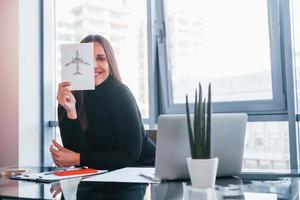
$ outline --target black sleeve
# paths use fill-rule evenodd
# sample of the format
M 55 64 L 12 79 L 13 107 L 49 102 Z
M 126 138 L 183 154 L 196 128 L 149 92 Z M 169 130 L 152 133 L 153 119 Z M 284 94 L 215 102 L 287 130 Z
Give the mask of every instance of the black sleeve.
M 129 166 L 134 166 L 137 162 L 141 154 L 142 148 L 142 138 L 143 140 L 142 124 L 137 104 L 133 96 L 129 90 L 126 86 L 123 85 L 114 92 L 115 96 L 111 99 L 111 103 L 113 130 L 115 135 L 118 148 L 114 151 L 96 152 L 87 152 L 81 153 L 81 165 L 85 165 L 90 166 L 95 168 L 106 169 L 114 169 Z
M 88 147 L 87 143 L 86 138 L 84 135 L 79 121 L 78 118 L 73 120 L 68 118 L 66 113 L 63 107 L 62 106 L 58 106 L 58 115 L 60 119 L 59 120 L 59 124 L 60 132 L 63 144 L 64 147 L 73 151 L 78 152 L 83 152 L 88 151 Z

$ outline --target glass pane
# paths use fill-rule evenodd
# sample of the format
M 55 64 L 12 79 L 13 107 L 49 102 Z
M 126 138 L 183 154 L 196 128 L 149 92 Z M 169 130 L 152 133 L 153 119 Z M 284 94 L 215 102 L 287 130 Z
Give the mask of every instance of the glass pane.
M 245 141 L 245 145 L 243 167 L 243 171 L 252 171 L 256 170 L 263 171 L 278 171 L 289 170 L 290 165 L 289 144 L 288 122 L 249 122 L 247 125 L 247 129 Z
M 81 39 L 90 34 L 100 34 L 109 40 L 114 50 L 123 82 L 129 87 L 136 99 L 143 118 L 149 118 L 148 87 L 148 64 L 147 41 L 147 17 L 146 0 L 71 0 L 57 1 L 55 10 L 56 24 L 56 70 L 57 68 L 56 86 L 61 80 L 60 45 L 64 43 L 79 43 Z
M 269 36 L 267 0 L 247 0 L 243 1 L 237 0 L 188 0 L 182 1 L 166 0 L 166 20 L 167 38 L 169 70 L 171 75 L 172 93 L 173 103 L 185 103 L 185 94 L 193 95 L 195 87 L 200 80 L 205 89 L 208 82 L 212 83 L 214 101 L 232 101 L 249 100 L 272 99 L 273 95 L 272 90 L 271 69 Z
M 300 1 L 298 0 L 294 0 L 293 3 L 293 18 L 294 24 L 293 28 L 294 32 L 294 39 L 295 57 L 296 70 L 297 82 L 297 87 L 298 105 L 298 112 L 299 114 L 299 109 L 300 103 L 299 99 L 300 91 L 300 69 L 300 25 L 299 27 L 300 21 Z

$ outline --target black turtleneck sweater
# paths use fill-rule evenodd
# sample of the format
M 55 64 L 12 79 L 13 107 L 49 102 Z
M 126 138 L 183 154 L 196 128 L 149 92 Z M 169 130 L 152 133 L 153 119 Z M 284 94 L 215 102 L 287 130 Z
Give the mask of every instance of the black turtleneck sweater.
M 74 151 L 80 153 L 80 165 L 100 169 L 108 169 L 108 170 L 131 166 L 154 166 L 155 150 L 155 144 L 149 139 L 145 133 L 141 118 L 140 112 L 133 96 L 128 87 L 118 82 L 110 75 L 104 82 L 99 85 L 93 90 L 84 91 L 84 97 L 86 113 L 88 121 L 88 129 L 83 132 L 78 118 L 74 120 L 67 118 L 63 107 L 59 106 L 58 111 L 59 117 L 63 116 L 59 123 L 62 139 L 64 147 Z

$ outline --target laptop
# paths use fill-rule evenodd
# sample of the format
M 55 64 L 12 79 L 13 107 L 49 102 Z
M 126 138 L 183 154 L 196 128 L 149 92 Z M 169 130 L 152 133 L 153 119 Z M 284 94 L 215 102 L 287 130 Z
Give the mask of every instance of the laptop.
M 189 175 L 187 165 L 186 158 L 191 156 L 188 137 L 186 115 L 184 114 L 174 114 L 170 115 L 160 115 L 158 121 L 157 141 L 156 146 L 155 171 L 155 179 L 166 180 L 189 179 Z M 243 154 L 244 150 L 244 144 L 247 120 L 247 114 L 243 113 L 227 113 L 225 114 L 212 114 L 212 129 L 211 127 L 212 135 L 212 145 L 211 145 L 213 157 L 218 157 L 219 161 L 217 175 L 218 177 L 223 176 L 240 175 L 242 167 Z

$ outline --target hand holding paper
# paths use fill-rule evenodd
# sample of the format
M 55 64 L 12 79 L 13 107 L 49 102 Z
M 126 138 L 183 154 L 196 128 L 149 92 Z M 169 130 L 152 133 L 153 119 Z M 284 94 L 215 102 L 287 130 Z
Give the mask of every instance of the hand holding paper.
M 74 96 L 68 87 L 72 84 L 69 82 L 63 82 L 59 84 L 59 85 L 57 93 L 57 100 L 60 105 L 66 110 L 68 118 L 71 119 L 75 119 L 77 118 L 76 105 L 75 107 L 76 100 Z

